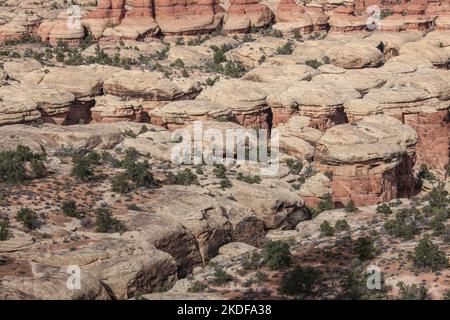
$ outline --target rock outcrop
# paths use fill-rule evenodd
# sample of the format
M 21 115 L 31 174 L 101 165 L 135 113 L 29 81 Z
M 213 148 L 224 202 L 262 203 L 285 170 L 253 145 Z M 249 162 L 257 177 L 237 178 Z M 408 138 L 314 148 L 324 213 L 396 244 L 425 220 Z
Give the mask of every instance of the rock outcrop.
M 37 34 L 43 42 L 48 42 L 53 45 L 57 45 L 60 40 L 71 45 L 77 45 L 84 38 L 86 33 L 84 27 L 81 22 L 82 17 L 81 12 L 70 12 L 70 10 L 61 13 L 57 16 L 56 20 L 52 21 L 45 21 L 38 27 Z
M 273 94 L 268 97 L 267 102 L 272 109 L 273 115 L 273 123 L 276 125 L 287 121 L 289 117 L 295 114 L 311 118 L 311 126 L 323 131 L 332 126 L 338 124 L 346 123 L 346 118 L 343 105 L 346 100 L 353 98 L 359 98 L 360 94 L 355 89 L 341 89 L 326 85 L 322 85 L 318 83 L 300 82 L 277 94 Z
M 251 127 L 270 128 L 271 124 L 271 109 L 266 103 L 267 91 L 262 86 L 255 82 L 239 80 L 221 80 L 212 87 L 208 88 L 201 93 L 197 98 L 199 100 L 217 102 L 232 110 L 233 121 L 245 127 Z
M 224 24 L 224 30 L 229 33 L 238 32 L 247 32 L 252 27 L 263 27 L 270 24 L 274 17 L 273 12 L 266 6 L 260 3 L 256 0 L 230 0 L 230 5 L 228 9 Z
M 230 109 L 219 103 L 199 100 L 180 100 L 182 101 L 177 101 L 166 104 L 164 107 L 155 109 L 150 112 L 151 123 L 157 125 L 164 126 L 171 130 L 182 127 L 194 121 L 204 121 L 217 119 L 223 121 L 228 121 L 232 117 Z
M 448 134 L 449 130 L 449 112 L 448 105 L 449 91 L 448 83 L 437 74 L 433 72 L 419 72 L 414 75 L 404 79 L 400 79 L 390 88 L 384 88 L 372 90 L 364 99 L 370 99 L 377 102 L 384 113 L 394 117 L 409 125 L 417 131 L 419 138 L 419 142 L 417 145 L 417 164 L 425 164 L 430 167 L 441 170 L 449 163 L 449 149 L 450 143 Z
M 39 112 L 44 122 L 60 124 L 63 124 L 69 114 L 71 108 L 75 101 L 75 96 L 71 93 L 64 90 L 43 88 L 36 85 L 14 85 L 8 86 L 0 87 L 0 96 L 3 101 L 7 101 L 7 97 L 20 97 L 25 92 L 27 92 L 27 98 L 23 98 L 22 104 L 29 104 L 25 102 L 29 99 L 34 102 L 34 104 Z M 28 114 L 24 118 L 25 123 L 29 118 Z M 23 110 L 17 104 L 18 110 Z M 20 106 L 21 102 L 17 101 Z M 35 111 L 31 111 L 32 115 Z
M 167 35 L 180 34 L 196 34 L 207 33 L 216 30 L 222 21 L 224 14 L 224 10 L 219 5 L 217 0 L 208 0 L 204 1 L 196 0 L 176 0 L 167 2 L 161 1 L 155 3 L 155 10 L 156 20 L 163 33 Z
M 345 124 L 336 126 L 327 130 L 318 142 L 315 158 L 318 162 L 316 166 L 321 172 L 332 176 L 331 180 L 332 198 L 338 205 L 343 206 L 351 199 L 358 205 L 363 204 L 375 204 L 388 201 L 398 196 L 411 196 L 414 190 L 414 183 L 413 168 L 415 160 L 415 152 L 414 147 L 417 142 L 417 134 L 412 128 L 391 117 L 382 115 L 366 117 L 355 125 Z

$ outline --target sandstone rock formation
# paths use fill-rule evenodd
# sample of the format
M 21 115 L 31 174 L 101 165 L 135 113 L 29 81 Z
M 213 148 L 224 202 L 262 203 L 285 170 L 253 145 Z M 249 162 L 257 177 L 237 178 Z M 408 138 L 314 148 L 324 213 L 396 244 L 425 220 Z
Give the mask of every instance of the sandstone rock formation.
M 53 45 L 57 45 L 58 41 L 62 41 L 71 45 L 75 45 L 79 43 L 85 36 L 85 31 L 84 27 L 81 23 L 81 13 L 76 12 L 64 11 L 53 21 L 45 21 L 38 27 L 37 34 L 43 42 L 48 42 Z
M 276 12 L 276 19 L 277 23 L 275 24 L 274 28 L 283 32 L 291 32 L 296 31 L 303 35 L 307 35 L 311 34 L 314 30 L 314 23 L 310 16 L 306 12 L 304 7 L 298 4 L 293 0 L 281 0 L 278 5 Z
M 75 100 L 75 96 L 70 92 L 63 90 L 42 88 L 42 87 L 34 85 L 14 85 L 8 86 L 0 87 L 0 96 L 4 102 L 6 97 L 20 97 L 23 92 L 27 92 L 28 97 L 23 99 L 23 104 L 28 99 L 34 102 L 36 108 L 40 113 L 42 119 L 46 122 L 60 124 L 64 123 Z M 29 121 L 29 116 L 25 116 L 25 121 Z M 20 110 L 20 106 L 18 110 Z
M 221 80 L 212 87 L 205 89 L 197 98 L 198 100 L 209 101 L 219 103 L 232 110 L 233 121 L 245 127 L 252 127 L 269 128 L 271 124 L 271 112 L 270 107 L 266 104 L 267 90 L 258 84 L 250 81 L 234 80 Z
M 123 100 L 117 97 L 111 95 L 102 96 L 96 97 L 95 102 L 95 106 L 92 108 L 90 110 L 93 121 L 98 122 L 106 122 L 129 121 L 141 122 L 143 119 L 143 111 L 142 102 L 134 100 Z
M 36 14 L 24 12 L 20 12 L 12 18 L 10 22 L 0 25 L 0 43 L 9 40 L 17 40 L 27 35 L 31 35 L 35 31 L 39 24 L 40 18 Z
M 334 10 L 333 15 L 329 18 L 330 32 L 338 33 L 357 32 L 365 31 L 367 23 L 367 18 L 363 16 L 359 16 L 355 15 L 353 9 L 346 7 L 339 7 Z
M 387 201 L 401 195 L 410 196 L 414 190 L 414 178 L 412 171 L 415 159 L 414 146 L 417 142 L 417 134 L 412 128 L 389 116 L 376 115 L 366 117 L 354 126 L 348 124 L 338 125 L 327 130 L 319 140 L 315 157 L 318 161 L 317 168 L 324 173 L 328 172 L 332 175 L 331 184 L 333 201 L 343 206 L 351 199 L 357 204 L 374 204 Z
M 279 94 L 270 95 L 267 100 L 268 104 L 272 109 L 273 115 L 273 121 L 275 125 L 287 121 L 288 118 L 294 114 L 310 117 L 312 127 L 324 130 L 334 125 L 346 122 L 346 117 L 344 111 L 343 103 L 348 99 L 353 98 L 359 98 L 360 94 L 355 89 L 341 89 L 330 86 L 307 82 L 300 82 L 291 86 Z
M 222 104 L 208 101 L 196 100 L 180 100 L 182 101 L 177 101 L 166 104 L 164 107 L 155 109 L 150 112 L 151 123 L 157 125 L 166 126 L 171 130 L 184 126 L 194 121 L 202 121 L 218 119 L 222 121 L 228 121 L 231 117 L 231 110 L 223 105 Z
M 83 18 L 82 23 L 93 36 L 94 38 L 98 39 L 102 37 L 105 29 L 112 26 L 118 25 L 123 18 L 125 14 L 125 0 L 99 0 L 97 4 L 97 9 L 93 11 L 88 14 Z
M 448 126 L 449 112 L 447 104 L 448 94 L 448 86 L 447 82 L 434 73 L 420 72 L 411 77 L 411 80 L 403 79 L 397 81 L 397 86 L 393 86 L 389 88 L 376 89 L 370 92 L 365 98 L 374 100 L 378 103 L 383 112 L 396 118 L 409 125 L 417 131 L 419 138 L 419 142 L 416 147 L 417 149 L 417 164 L 426 164 L 432 168 L 441 169 L 449 162 L 448 145 L 449 147 Z
M 272 11 L 266 6 L 260 3 L 256 0 L 230 0 L 230 5 L 228 9 L 224 24 L 224 30 L 229 33 L 236 32 L 246 32 L 252 27 L 263 27 L 270 24 L 274 16 Z
M 112 39 L 134 39 L 132 40 L 142 39 L 156 35 L 159 31 L 159 28 L 154 19 L 154 11 L 153 2 L 148 0 L 133 0 L 132 4 L 133 8 L 129 11 L 126 12 L 125 16 L 118 26 L 106 29 L 104 32 L 104 37 Z
M 176 85 L 166 78 L 161 73 L 135 70 L 125 70 L 114 75 L 104 83 L 104 89 L 105 93 L 124 98 L 141 98 L 145 100 L 152 100 L 157 101 L 161 100 L 170 101 L 181 98 L 183 94 L 181 90 Z
M 165 3 L 167 2 L 161 1 L 155 3 L 155 9 L 156 21 L 164 34 L 194 34 L 210 32 L 216 30 L 222 21 L 224 14 L 223 9 L 219 6 L 218 1 L 214 0 L 201 1 L 197 0 L 178 0 Z

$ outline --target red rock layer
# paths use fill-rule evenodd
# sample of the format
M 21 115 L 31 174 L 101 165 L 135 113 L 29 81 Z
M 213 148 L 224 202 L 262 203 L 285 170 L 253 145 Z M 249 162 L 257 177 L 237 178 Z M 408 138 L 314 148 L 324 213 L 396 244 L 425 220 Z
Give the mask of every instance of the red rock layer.
M 246 32 L 251 27 L 262 27 L 270 24 L 274 16 L 273 12 L 266 6 L 262 4 L 260 4 L 258 0 L 230 0 L 230 5 L 228 9 L 227 15 L 227 19 L 224 26 L 225 31 L 230 32 Z
M 419 138 L 416 146 L 417 158 L 417 164 L 427 164 L 428 167 L 442 170 L 446 165 L 450 164 L 450 116 L 448 108 L 447 110 L 439 110 L 435 113 L 409 114 L 403 116 L 404 120 L 404 123 L 409 125 L 416 130 Z
M 222 7 L 220 7 L 217 0 L 166 0 L 164 1 L 155 1 L 155 14 L 158 25 L 165 34 L 187 34 L 208 32 L 216 29 L 222 20 L 224 11 Z

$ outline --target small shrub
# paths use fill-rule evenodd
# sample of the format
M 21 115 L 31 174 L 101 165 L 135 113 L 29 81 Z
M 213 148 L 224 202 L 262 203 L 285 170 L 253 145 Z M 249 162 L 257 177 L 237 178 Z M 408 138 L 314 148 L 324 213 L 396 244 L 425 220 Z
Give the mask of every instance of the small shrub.
M 167 179 L 170 184 L 183 185 L 187 186 L 190 185 L 194 184 L 198 184 L 198 179 L 197 175 L 192 172 L 189 168 L 187 168 L 183 171 L 179 171 L 176 175 L 170 172 L 167 173 Z
M 332 228 L 331 224 L 326 220 L 322 222 L 320 226 L 320 232 L 322 236 L 329 237 L 334 235 L 335 231 L 333 227 Z
M 259 184 L 261 181 L 262 180 L 260 176 L 258 175 L 251 176 L 253 175 L 244 176 L 242 173 L 239 173 L 237 177 L 237 180 L 245 182 L 249 184 Z
M 292 270 L 285 273 L 282 278 L 279 289 L 279 293 L 286 295 L 304 297 L 311 295 L 313 292 L 314 288 L 317 284 L 320 273 L 319 271 L 311 267 L 297 267 Z
M 262 252 L 263 258 L 263 263 L 271 270 L 280 270 L 287 267 L 291 264 L 291 254 L 289 250 L 289 246 L 286 242 L 278 241 L 274 241 L 266 244 L 265 245 Z
M 297 159 L 293 159 L 289 158 L 290 159 L 286 159 L 285 162 L 289 169 L 290 173 L 296 175 L 300 174 L 301 170 L 303 169 L 303 165 L 302 161 Z
M 286 44 L 282 46 L 277 48 L 277 53 L 280 55 L 291 55 L 294 49 L 293 50 L 292 44 L 291 42 L 287 42 Z
M 47 174 L 46 168 L 43 161 L 39 159 L 32 159 L 30 163 L 30 167 L 34 178 L 42 178 L 46 176 Z
M 317 69 L 324 64 L 316 59 L 312 59 L 314 60 L 307 60 L 305 61 L 305 65 L 312 67 L 313 69 Z
M 347 204 L 345 208 L 345 212 L 350 213 L 357 212 L 359 210 L 354 201 L 351 199 Z
M 119 220 L 113 217 L 112 218 L 111 212 L 109 209 L 105 208 L 98 208 L 96 211 L 96 231 L 102 233 L 109 233 L 118 232 L 122 233 L 126 231 L 126 228 L 124 224 Z
M 225 189 L 230 188 L 232 187 L 232 183 L 231 182 L 228 178 L 229 177 L 226 177 L 220 180 L 220 185 L 221 189 Z
M 189 287 L 187 291 L 191 293 L 196 293 L 204 291 L 207 287 L 207 285 L 200 282 L 194 282 L 191 287 Z
M 83 181 L 87 181 L 92 180 L 94 176 L 93 165 L 86 157 L 82 156 L 77 156 L 79 157 L 74 157 L 73 161 L 74 165 L 71 171 L 71 175 Z
M 327 195 L 325 198 L 321 199 L 318 205 L 318 207 L 317 209 L 319 213 L 324 211 L 333 210 L 335 209 L 335 206 L 333 201 L 330 195 Z
M 445 252 L 441 251 L 437 245 L 433 244 L 431 240 L 427 238 L 421 239 L 415 248 L 412 257 L 415 267 L 422 268 L 428 268 L 434 271 L 444 268 L 448 267 L 449 264 Z
M 392 236 L 396 237 L 400 237 L 406 240 L 414 239 L 414 235 L 419 234 L 419 224 L 423 222 L 423 217 L 420 211 L 415 208 L 405 208 L 396 213 L 395 219 L 385 222 L 384 227 L 387 233 Z
M 77 211 L 77 207 L 76 202 L 72 200 L 67 200 L 69 201 L 64 201 L 61 206 L 61 210 L 65 216 L 79 218 L 81 217 L 81 214 Z
M 27 229 L 32 230 L 36 229 L 40 226 L 40 222 L 36 213 L 32 210 L 28 208 L 21 208 L 16 215 L 16 220 L 22 223 L 23 226 Z
M 216 268 L 214 275 L 214 281 L 213 281 L 215 285 L 223 285 L 233 280 L 233 277 L 227 273 L 221 268 Z
M 215 169 L 214 167 L 213 172 L 218 179 L 222 179 L 226 178 L 226 174 L 227 170 L 225 166 L 222 164 L 215 164 Z
M 254 252 L 245 254 L 241 263 L 242 268 L 246 271 L 251 270 L 255 270 L 259 267 L 260 267 L 262 260 L 262 255 L 255 251 Z
M 129 181 L 128 175 L 125 171 L 114 176 L 111 183 L 111 190 L 114 192 L 123 194 L 129 192 L 133 189 Z
M 268 275 L 260 270 L 258 270 L 255 275 L 256 279 L 256 281 L 259 285 L 260 284 L 267 282 L 268 279 Z
M 350 226 L 347 221 L 348 220 L 342 219 L 336 221 L 335 225 L 334 229 L 335 227 L 336 232 L 342 232 L 350 230 Z
M 0 241 L 4 241 L 8 240 L 10 234 L 8 229 L 9 225 L 9 221 L 4 219 L 0 219 Z
M 384 203 L 376 207 L 376 212 L 379 213 L 386 215 L 392 214 L 392 211 L 389 205 L 385 203 Z
M 424 284 L 416 285 L 418 284 L 413 284 L 409 285 L 404 283 L 405 282 L 398 282 L 397 285 L 399 289 L 399 298 L 402 300 L 423 300 L 427 299 L 428 295 L 428 290 L 425 286 Z
M 429 170 L 428 166 L 425 164 L 421 164 L 419 174 L 418 173 L 419 178 L 427 180 L 436 180 L 436 178 Z
M 361 237 L 356 240 L 355 248 L 355 252 L 358 256 L 358 258 L 362 261 L 372 259 L 374 256 L 375 249 L 374 245 L 374 241 L 369 237 Z

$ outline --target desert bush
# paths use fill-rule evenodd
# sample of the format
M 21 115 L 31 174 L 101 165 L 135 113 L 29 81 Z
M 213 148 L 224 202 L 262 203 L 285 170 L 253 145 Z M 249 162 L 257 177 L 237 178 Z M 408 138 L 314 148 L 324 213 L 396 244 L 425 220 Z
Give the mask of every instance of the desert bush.
M 403 282 L 398 282 L 397 285 L 399 289 L 399 299 L 404 300 L 424 300 L 428 298 L 428 291 L 424 284 L 416 285 L 418 284 L 412 284 L 408 285 Z
M 377 213 L 386 214 L 384 215 L 392 214 L 392 211 L 389 205 L 385 203 L 382 204 L 377 206 L 376 211 Z
M 414 208 L 405 208 L 396 213 L 394 220 L 390 220 L 384 223 L 384 227 L 387 233 L 392 236 L 402 238 L 406 240 L 412 239 L 415 235 L 419 233 L 419 227 L 422 222 L 423 224 L 423 217 L 421 213 L 418 209 Z
M 230 178 L 226 177 L 220 180 L 220 185 L 221 189 L 225 189 L 233 187 L 232 186 L 232 182 L 228 179 Z
M 223 285 L 233 280 L 233 277 L 226 272 L 221 268 L 216 268 L 215 270 L 213 283 L 216 285 Z
M 278 290 L 280 294 L 292 296 L 297 296 L 303 298 L 309 296 L 313 294 L 314 288 L 318 283 L 318 279 L 320 275 L 319 271 L 311 267 L 301 267 L 297 266 L 292 270 L 286 272 L 283 276 Z
M 334 228 L 331 225 L 327 220 L 326 220 L 322 222 L 320 226 L 320 232 L 322 236 L 327 237 L 333 236 L 335 232 Z
M 145 187 L 143 188 L 154 189 L 159 187 L 159 183 L 154 177 L 150 171 L 150 166 L 147 160 L 143 162 L 139 162 L 129 163 L 126 169 L 126 173 L 129 179 L 133 182 L 135 187 L 138 188 Z
M 439 270 L 448 267 L 449 264 L 445 252 L 441 251 L 438 246 L 433 243 L 429 238 L 421 239 L 415 248 L 412 257 L 415 267 L 420 268 L 427 268 L 433 271 Z
M 335 227 L 336 232 L 341 232 L 350 230 L 350 226 L 347 221 L 348 220 L 342 219 L 336 221 L 335 225 L 334 229 Z
M 251 176 L 253 175 L 244 176 L 242 173 L 239 173 L 237 177 L 237 180 L 245 182 L 249 184 L 259 184 L 261 181 L 262 180 L 260 176 L 258 175 Z
M 111 190 L 114 192 L 123 194 L 129 192 L 133 189 L 132 185 L 130 184 L 128 174 L 125 172 L 124 172 L 116 174 L 112 179 L 111 184 Z
M 0 182 L 2 182 L 13 185 L 23 184 L 29 177 L 27 177 L 25 167 L 25 163 L 30 162 L 34 162 L 31 166 L 33 172 L 33 167 L 41 166 L 41 163 L 38 164 L 34 161 L 42 161 L 45 157 L 45 153 L 39 154 L 35 153 L 31 151 L 29 147 L 18 145 L 15 150 L 4 150 L 0 152 Z
M 46 168 L 43 161 L 39 159 L 32 159 L 30 163 L 30 167 L 34 178 L 42 178 L 46 176 L 47 174 Z
M 289 245 L 285 242 L 281 241 L 273 241 L 265 244 L 262 253 L 263 259 L 263 263 L 271 270 L 280 270 L 287 267 L 291 264 L 292 257 L 289 249 Z
M 197 175 L 192 172 L 189 168 L 184 169 L 186 170 L 181 171 L 176 174 L 169 172 L 166 174 L 168 182 L 168 183 L 173 184 L 180 185 L 184 185 L 186 186 L 194 184 L 198 184 L 198 179 Z
M 418 177 L 422 179 L 429 180 L 436 180 L 436 178 L 429 170 L 428 166 L 425 164 L 421 164 L 420 167 Z
M 386 299 L 387 289 L 384 280 L 384 276 L 382 273 L 380 276 L 380 287 L 378 288 L 369 289 L 367 285 L 368 277 L 373 274 L 367 273 L 366 266 L 362 264 L 360 260 L 356 259 L 352 261 L 349 269 L 346 272 L 344 276 L 342 298 L 354 300 L 365 300 Z
M 124 224 L 119 220 L 113 217 L 112 218 L 111 210 L 107 208 L 97 208 L 95 214 L 96 212 L 96 231 L 102 233 L 109 233 L 118 232 L 122 233 L 126 231 L 126 228 Z
M 69 217 L 81 218 L 81 213 L 77 211 L 77 206 L 76 202 L 72 200 L 70 200 L 62 202 L 61 209 L 61 210 L 63 213 L 65 215 Z
M 73 166 L 71 171 L 71 175 L 83 181 L 89 181 L 93 179 L 94 177 L 94 164 L 89 160 L 87 156 L 78 155 L 73 157 L 72 162 L 73 162 Z
M 9 225 L 9 221 L 5 219 L 0 219 L 0 241 L 3 241 L 8 240 L 10 234 L 8 229 Z
M 188 288 L 187 292 L 194 293 L 202 292 L 203 291 L 208 287 L 207 285 L 200 282 L 196 282 L 192 284 L 191 287 Z
M 303 167 L 303 165 L 302 161 L 298 159 L 293 159 L 289 158 L 285 160 L 285 162 L 289 169 L 290 173 L 296 175 L 300 174 L 301 171 Z
M 291 42 L 287 42 L 286 44 L 282 46 L 277 48 L 277 53 L 281 55 L 291 55 L 294 49 L 293 50 L 292 44 Z
M 318 205 L 317 210 L 319 213 L 324 211 L 333 210 L 335 209 L 335 205 L 330 195 L 328 195 L 321 199 Z
M 313 69 L 317 69 L 324 64 L 316 59 L 311 59 L 313 60 L 307 60 L 305 61 L 305 65 L 312 67 Z
M 23 227 L 27 229 L 32 230 L 36 229 L 40 226 L 40 222 L 38 217 L 36 213 L 31 209 L 27 208 L 22 208 L 17 212 L 16 216 L 16 220 L 22 223 Z
M 350 213 L 357 212 L 359 210 L 354 201 L 351 198 L 347 204 L 345 208 L 345 212 Z
M 362 261 L 367 260 L 374 258 L 374 254 L 376 250 L 374 246 L 374 242 L 372 238 L 370 237 L 364 236 L 366 237 L 361 237 L 356 240 L 355 247 L 355 252 L 360 260 Z

